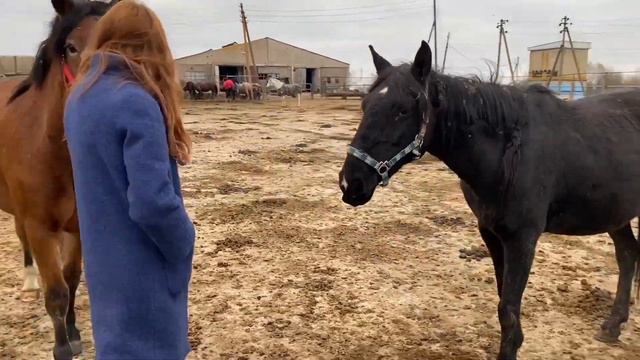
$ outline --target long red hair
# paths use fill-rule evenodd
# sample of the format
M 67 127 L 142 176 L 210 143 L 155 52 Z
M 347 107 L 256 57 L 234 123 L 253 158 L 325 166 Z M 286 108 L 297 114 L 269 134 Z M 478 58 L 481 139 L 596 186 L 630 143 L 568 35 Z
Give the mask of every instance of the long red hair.
M 93 34 L 87 49 L 83 53 L 83 59 L 80 66 L 77 83 L 89 73 L 94 55 L 116 54 L 123 58 L 137 82 L 157 100 L 163 112 L 167 129 L 168 143 L 170 155 L 183 165 L 189 163 L 191 159 L 192 142 L 184 127 L 181 116 L 180 101 L 182 97 L 182 92 L 176 78 L 175 62 L 166 37 L 165 31 L 157 15 L 149 8 L 137 0 L 123 0 L 110 9 L 107 14 L 100 19 Z M 108 56 L 102 56 L 101 64 L 97 74 L 91 73 L 97 77 L 106 71 Z

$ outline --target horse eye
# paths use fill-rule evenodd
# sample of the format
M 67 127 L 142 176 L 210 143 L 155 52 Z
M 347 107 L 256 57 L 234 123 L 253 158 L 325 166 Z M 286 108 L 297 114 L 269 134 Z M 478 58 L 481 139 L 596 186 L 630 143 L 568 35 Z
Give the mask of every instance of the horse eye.
M 73 45 L 72 44 L 68 44 L 66 47 L 66 51 L 67 51 L 69 55 L 74 55 L 78 53 L 78 52 L 77 48 Z
M 401 116 L 406 116 L 408 114 L 407 111 L 403 110 L 401 110 L 399 114 Z

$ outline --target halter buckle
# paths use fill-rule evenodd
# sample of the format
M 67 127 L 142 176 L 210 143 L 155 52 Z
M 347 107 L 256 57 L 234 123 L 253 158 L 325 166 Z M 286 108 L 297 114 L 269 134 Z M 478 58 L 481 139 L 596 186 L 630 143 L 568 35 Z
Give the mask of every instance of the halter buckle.
M 391 167 L 388 162 L 389 161 L 385 161 L 383 162 L 379 162 L 377 166 L 375 168 L 379 175 L 383 176 L 388 173 Z

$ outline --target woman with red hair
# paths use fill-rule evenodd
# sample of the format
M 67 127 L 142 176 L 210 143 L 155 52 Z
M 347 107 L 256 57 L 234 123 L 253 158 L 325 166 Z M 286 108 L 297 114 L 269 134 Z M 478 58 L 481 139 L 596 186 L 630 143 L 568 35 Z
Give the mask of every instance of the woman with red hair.
M 179 104 L 181 93 L 175 78 L 175 68 L 164 30 L 158 18 L 149 8 L 135 0 L 124 0 L 112 8 L 99 22 L 81 65 L 77 81 L 68 100 L 65 115 L 65 128 L 73 166 L 86 275 L 90 298 L 97 359 L 144 359 L 183 360 L 190 351 L 188 341 L 188 286 L 191 274 L 195 232 L 182 200 L 177 164 L 188 164 L 191 158 L 191 141 L 183 126 Z

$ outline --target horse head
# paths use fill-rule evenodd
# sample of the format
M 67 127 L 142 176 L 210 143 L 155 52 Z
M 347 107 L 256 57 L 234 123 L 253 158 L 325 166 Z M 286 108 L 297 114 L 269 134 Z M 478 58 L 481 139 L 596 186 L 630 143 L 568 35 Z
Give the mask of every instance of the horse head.
M 348 150 L 348 154 L 339 177 L 340 187 L 343 193 L 343 201 L 353 206 L 363 205 L 370 201 L 378 185 L 386 186 L 390 178 L 404 165 L 423 154 L 424 142 L 427 142 L 433 131 L 433 122 L 429 120 L 430 105 L 427 99 L 427 85 L 431 68 L 431 48 L 423 41 L 412 65 L 393 66 L 370 46 L 374 64 L 378 74 L 378 78 L 362 102 L 363 118 Z
M 35 61 L 29 77 L 22 82 L 15 90 L 9 101 L 10 102 L 26 92 L 33 86 L 40 89 L 53 69 L 60 72 L 61 79 L 69 85 L 73 82 L 81 60 L 81 56 L 88 44 L 90 35 L 94 30 L 98 20 L 120 0 L 114 0 L 108 3 L 97 1 L 51 0 L 56 15 L 52 22 L 50 33 L 47 39 L 42 42 L 37 53 Z

